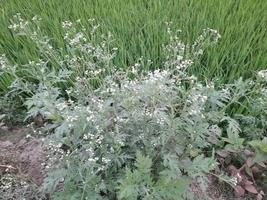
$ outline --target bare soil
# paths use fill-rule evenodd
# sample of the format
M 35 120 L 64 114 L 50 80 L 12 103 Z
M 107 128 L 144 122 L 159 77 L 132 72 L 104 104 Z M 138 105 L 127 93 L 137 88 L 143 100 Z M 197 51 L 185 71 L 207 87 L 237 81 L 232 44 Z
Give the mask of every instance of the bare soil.
M 0 167 L 0 176 L 8 168 L 13 170 L 30 178 L 35 184 L 40 185 L 42 184 L 44 176 L 42 171 L 42 163 L 44 159 L 45 155 L 43 150 L 42 145 L 37 139 L 33 138 L 26 139 L 26 135 L 30 132 L 26 129 L 19 128 L 15 128 L 10 131 L 6 131 L 0 130 Z
M 16 199 L 17 197 L 27 199 L 41 199 L 37 193 L 37 189 L 43 182 L 44 176 L 42 164 L 45 158 L 45 153 L 41 143 L 38 139 L 26 136 L 31 132 L 25 128 L 15 128 L 10 129 L 6 129 L 0 128 L 0 194 L 3 193 L 0 198 L 7 199 Z M 22 197 L 20 193 L 26 194 L 28 196 Z M 27 193 L 35 193 L 34 195 Z

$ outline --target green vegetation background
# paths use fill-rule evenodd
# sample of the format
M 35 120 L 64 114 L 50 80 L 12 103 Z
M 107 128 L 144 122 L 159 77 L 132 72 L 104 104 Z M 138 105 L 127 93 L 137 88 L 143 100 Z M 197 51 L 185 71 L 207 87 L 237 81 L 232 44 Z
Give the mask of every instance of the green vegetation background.
M 95 18 L 102 24 L 101 31 L 105 34 L 108 30 L 114 35 L 115 43 L 119 50 L 118 55 L 115 60 L 115 64 L 121 67 L 127 67 L 136 62 L 136 60 L 142 56 L 147 59 L 151 59 L 154 63 L 153 68 L 160 67 L 162 62 L 162 44 L 166 43 L 168 39 L 166 32 L 165 25 L 165 21 L 172 21 L 174 27 L 182 30 L 182 39 L 189 42 L 194 40 L 200 33 L 202 29 L 208 27 L 218 30 L 222 37 L 219 44 L 214 47 L 207 50 L 202 58 L 192 70 L 201 77 L 210 78 L 218 77 L 227 82 L 235 79 L 241 76 L 248 77 L 257 70 L 267 68 L 267 1 L 265 0 L 0 0 L 0 54 L 4 53 L 15 63 L 22 64 L 30 59 L 34 61 L 38 56 L 33 42 L 22 37 L 15 37 L 8 28 L 7 28 L 13 15 L 19 12 L 27 19 L 31 19 L 35 14 L 43 18 L 42 27 L 45 33 L 53 39 L 54 44 L 62 47 L 64 46 L 61 26 L 61 22 L 65 20 L 74 20 L 81 19 L 83 22 L 90 18 Z M 0 89 L 6 87 L 9 81 L 2 78 L 0 81 Z

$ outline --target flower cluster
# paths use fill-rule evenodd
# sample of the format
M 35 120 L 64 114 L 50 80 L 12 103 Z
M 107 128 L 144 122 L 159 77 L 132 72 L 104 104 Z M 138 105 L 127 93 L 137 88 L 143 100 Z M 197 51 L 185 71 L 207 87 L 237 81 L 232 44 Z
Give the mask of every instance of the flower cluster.
M 258 72 L 258 76 L 263 79 L 267 80 L 267 70 L 262 70 Z
M 9 64 L 7 59 L 5 55 L 3 54 L 4 55 L 0 55 L 0 70 L 3 71 L 7 70 L 9 68 Z
M 25 20 L 21 17 L 21 13 L 16 13 L 18 14 L 14 15 L 12 22 L 11 26 L 10 24 L 8 28 L 14 31 L 20 30 L 24 30 L 28 28 L 29 22 L 30 21 Z

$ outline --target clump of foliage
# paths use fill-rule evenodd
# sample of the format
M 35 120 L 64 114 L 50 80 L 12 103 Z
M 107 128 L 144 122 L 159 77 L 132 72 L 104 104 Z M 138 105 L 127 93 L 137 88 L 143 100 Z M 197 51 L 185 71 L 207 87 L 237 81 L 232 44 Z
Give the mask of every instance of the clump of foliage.
M 103 37 L 101 44 L 92 44 L 91 40 L 97 40 L 92 36 L 98 26 L 93 26 L 88 37 L 85 31 L 78 31 L 72 22 L 64 22 L 63 26 L 66 30 L 65 38 L 68 54 L 61 55 L 63 51 L 52 46 L 47 38 L 35 33 L 29 23 L 17 16 L 21 24 L 11 28 L 23 35 L 30 36 L 42 53 L 42 64 L 31 63 L 21 70 L 11 66 L 2 72 L 15 78 L 7 95 L 13 94 L 24 101 L 28 111 L 28 118 L 35 117 L 40 114 L 46 121 L 45 129 L 48 134 L 46 141 L 48 148 L 54 153 L 50 155 L 51 163 L 47 165 L 48 175 L 44 183 L 43 189 L 54 199 L 182 199 L 193 198 L 193 194 L 189 192 L 191 183 L 197 179 L 203 188 L 207 185 L 205 175 L 218 168 L 219 164 L 216 158 L 218 148 L 237 153 L 249 144 L 259 151 L 259 145 L 256 141 L 263 139 L 266 134 L 267 100 L 266 89 L 266 73 L 262 70 L 256 80 L 238 80 L 232 84 L 224 85 L 217 85 L 211 82 L 205 83 L 198 81 L 196 77 L 188 74 L 187 70 L 192 64 L 203 52 L 204 48 L 217 42 L 220 36 L 215 30 L 205 29 L 192 45 L 186 45 L 179 38 L 179 32 L 175 33 L 168 31 L 171 35 L 170 42 L 165 48 L 166 61 L 163 68 L 152 71 L 139 70 L 140 62 L 126 70 L 111 66 L 115 49 L 110 47 L 111 36 Z M 234 188 L 237 184 L 236 176 L 228 177 L 221 174 L 215 176 L 227 182 Z M 32 81 L 23 79 L 23 71 L 32 75 Z M 243 111 L 236 115 L 237 111 L 233 113 L 233 109 L 239 109 Z M 62 85 L 64 81 L 68 83 Z

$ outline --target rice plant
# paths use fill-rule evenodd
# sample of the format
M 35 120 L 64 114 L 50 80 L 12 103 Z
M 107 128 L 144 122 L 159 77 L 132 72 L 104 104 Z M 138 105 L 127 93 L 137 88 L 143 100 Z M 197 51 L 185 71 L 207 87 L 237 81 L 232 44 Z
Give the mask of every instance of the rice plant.
M 207 78 L 212 78 L 217 77 L 224 82 L 234 80 L 238 77 L 242 76 L 249 77 L 257 70 L 266 68 L 267 60 L 266 54 L 267 52 L 267 32 L 265 28 L 267 21 L 267 16 L 265 12 L 267 9 L 267 1 L 263 0 L 256 1 L 252 0 L 243 1 L 239 0 L 227 0 L 223 1 L 217 0 L 209 0 L 203 1 L 195 0 L 191 1 L 185 0 L 150 0 L 146 1 L 142 0 L 132 0 L 128 1 L 120 0 L 115 1 L 109 0 L 86 1 L 82 0 L 49 0 L 45 1 L 37 0 L 24 0 L 20 1 L 10 0 L 1 0 L 0 35 L 0 54 L 5 53 L 14 63 L 23 64 L 28 60 L 36 60 L 39 56 L 36 47 L 33 42 L 22 37 L 18 37 L 13 35 L 8 28 L 11 19 L 13 15 L 19 12 L 25 18 L 29 20 L 38 13 L 42 20 L 41 27 L 45 34 L 52 38 L 54 44 L 63 48 L 65 47 L 63 36 L 63 31 L 60 25 L 61 21 L 68 20 L 75 21 L 80 19 L 83 23 L 90 18 L 94 18 L 101 23 L 101 31 L 98 32 L 99 36 L 103 33 L 110 31 L 114 37 L 116 46 L 120 49 L 113 64 L 126 68 L 134 64 L 136 60 L 142 57 L 153 62 L 153 68 L 161 67 L 163 62 L 163 57 L 162 44 L 168 43 L 168 33 L 164 27 L 166 22 L 172 22 L 172 26 L 184 30 L 181 34 L 181 38 L 188 43 L 194 41 L 203 28 L 209 27 L 218 30 L 222 36 L 220 43 L 215 47 L 208 49 L 199 62 L 192 68 L 192 72 L 197 72 L 198 77 Z M 10 82 L 7 77 L 1 77 L 0 86 L 1 90 L 5 89 Z M 152 68 L 145 64 L 142 68 Z M 90 26 L 90 24 L 85 24 L 85 26 Z

